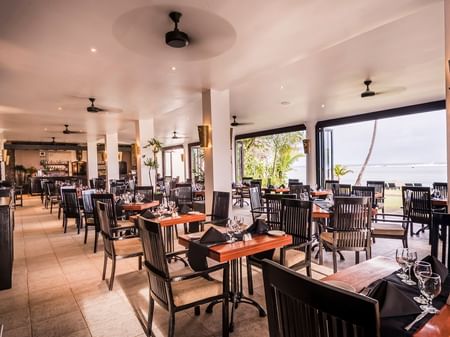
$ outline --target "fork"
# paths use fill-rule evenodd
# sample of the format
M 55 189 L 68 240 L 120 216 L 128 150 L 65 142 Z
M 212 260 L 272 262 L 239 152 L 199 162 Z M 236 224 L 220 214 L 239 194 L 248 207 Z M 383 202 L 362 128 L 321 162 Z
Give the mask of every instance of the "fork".
M 405 330 L 407 331 L 411 329 L 414 325 L 422 319 L 428 314 L 431 313 L 427 310 L 425 310 L 414 319 L 411 323 L 404 327 Z

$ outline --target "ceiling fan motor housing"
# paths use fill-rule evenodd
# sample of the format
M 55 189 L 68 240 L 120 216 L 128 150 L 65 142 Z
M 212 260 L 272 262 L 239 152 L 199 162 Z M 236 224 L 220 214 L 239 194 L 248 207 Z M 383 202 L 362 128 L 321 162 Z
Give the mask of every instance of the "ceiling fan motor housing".
M 175 24 L 175 27 L 173 31 L 170 31 L 166 33 L 165 38 L 166 44 L 174 48 L 181 48 L 185 47 L 190 43 L 189 38 L 187 34 L 183 32 L 178 29 L 178 23 L 180 18 L 182 14 L 178 12 L 170 12 L 169 16 Z

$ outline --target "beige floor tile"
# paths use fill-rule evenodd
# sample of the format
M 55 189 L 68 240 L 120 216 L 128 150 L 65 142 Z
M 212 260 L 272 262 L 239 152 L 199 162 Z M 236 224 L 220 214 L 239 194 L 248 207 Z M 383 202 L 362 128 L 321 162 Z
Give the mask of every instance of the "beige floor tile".
M 26 326 L 22 327 L 21 327 L 10 330 L 5 331 L 4 333 L 4 337 L 30 337 L 32 336 L 31 331 L 31 325 Z
M 73 333 L 86 329 L 87 327 L 83 317 L 79 311 L 75 311 L 51 318 L 47 320 L 33 323 L 32 327 L 33 337 L 59 337 L 68 336 Z
M 30 308 L 32 326 L 38 322 L 43 321 L 68 313 L 79 311 L 78 305 L 73 297 L 74 296 L 60 296 L 53 299 L 32 304 Z
M 0 315 L 0 321 L 4 326 L 5 331 L 6 331 L 22 327 L 28 327 L 30 324 L 30 317 L 29 313 L 28 308 L 26 310 L 22 309 L 20 309 L 12 311 L 5 312 L 1 314 Z

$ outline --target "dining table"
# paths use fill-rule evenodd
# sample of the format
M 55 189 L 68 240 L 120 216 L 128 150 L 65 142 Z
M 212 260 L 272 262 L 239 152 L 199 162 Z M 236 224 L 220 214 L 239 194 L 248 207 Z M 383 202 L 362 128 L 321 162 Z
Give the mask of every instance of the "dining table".
M 432 198 L 431 201 L 433 207 L 444 207 L 448 205 L 448 198 Z
M 242 277 L 242 258 L 269 250 L 283 247 L 292 244 L 293 240 L 291 235 L 274 236 L 266 234 L 254 234 L 250 240 L 246 241 L 237 241 L 230 243 L 221 243 L 208 246 L 208 257 L 220 263 L 227 263 L 230 271 L 229 275 L 230 289 L 230 299 L 232 303 L 232 309 L 230 319 L 230 333 L 234 328 L 234 313 L 239 304 L 243 303 L 252 305 L 256 307 L 261 317 L 266 317 L 266 310 L 255 300 L 244 295 Z M 188 248 L 191 240 L 198 239 L 204 233 L 179 235 L 178 241 L 180 245 Z M 208 307 L 207 312 L 210 312 L 214 303 Z M 225 231 L 224 228 L 215 226 L 220 231 Z
M 360 292 L 371 283 L 387 276 L 399 269 L 398 265 L 393 258 L 379 256 L 344 269 L 334 274 L 322 278 L 321 281 L 335 281 L 342 282 L 354 288 L 356 292 Z M 446 337 L 450 336 L 450 305 L 447 304 L 442 307 L 439 313 L 435 315 L 429 320 L 419 330 L 414 333 L 413 337 Z
M 151 200 L 153 201 L 142 202 L 138 202 L 124 203 L 120 205 L 121 208 L 126 211 L 136 212 L 145 211 L 145 210 L 159 206 L 160 202 L 157 200 Z

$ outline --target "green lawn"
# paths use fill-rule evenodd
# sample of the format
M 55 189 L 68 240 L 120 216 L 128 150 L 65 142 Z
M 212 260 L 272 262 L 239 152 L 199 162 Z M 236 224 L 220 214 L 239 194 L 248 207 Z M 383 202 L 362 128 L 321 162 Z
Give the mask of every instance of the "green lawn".
M 386 189 L 385 192 L 385 212 L 388 213 L 396 213 L 400 211 L 401 210 L 402 204 L 401 189 Z

